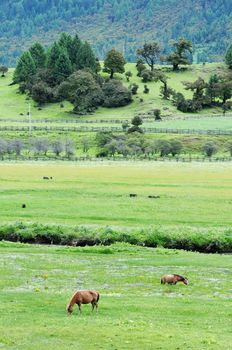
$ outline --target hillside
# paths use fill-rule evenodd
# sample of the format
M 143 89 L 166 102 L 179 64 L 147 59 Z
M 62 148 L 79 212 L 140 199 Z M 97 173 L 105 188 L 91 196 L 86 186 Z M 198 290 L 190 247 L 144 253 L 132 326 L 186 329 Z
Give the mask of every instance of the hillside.
M 38 109 L 37 103 L 31 102 L 31 109 L 33 118 L 38 119 L 64 119 L 115 119 L 130 120 L 135 114 L 147 114 L 154 108 L 160 108 L 163 116 L 173 117 L 177 115 L 187 116 L 181 112 L 178 111 L 171 101 L 163 100 L 160 95 L 160 91 L 161 83 L 150 82 L 146 83 L 150 90 L 149 94 L 144 94 L 144 84 L 137 75 L 135 64 L 128 63 L 125 68 L 126 71 L 131 71 L 133 75 L 128 83 L 125 76 L 118 74 L 116 78 L 121 79 L 125 86 L 135 83 L 139 86 L 137 95 L 133 97 L 133 102 L 128 106 L 117 108 L 109 108 L 101 107 L 93 114 L 86 115 L 82 117 L 72 113 L 73 106 L 68 102 L 64 102 L 64 108 L 61 109 L 59 103 L 53 103 L 44 105 L 42 109 Z M 28 109 L 28 100 L 26 95 L 18 93 L 18 85 L 10 86 L 13 75 L 13 69 L 10 69 L 5 78 L 0 78 L 0 94 L 1 102 L 0 119 L 22 119 L 22 113 L 25 116 Z M 225 65 L 221 63 L 210 63 L 205 65 L 200 64 L 191 66 L 187 70 L 176 73 L 171 71 L 166 73 L 168 77 L 168 85 L 172 88 L 184 94 L 189 99 L 193 93 L 184 89 L 183 81 L 193 81 L 200 76 L 208 81 L 211 75 L 215 73 L 223 75 L 226 69 Z M 203 115 L 222 113 L 221 107 L 216 107 L 209 109 L 204 109 L 199 113 Z
M 195 62 L 210 61 L 216 61 L 221 60 L 229 43 L 232 32 L 231 22 L 232 16 L 232 4 L 230 0 L 172 0 L 86 0 L 59 0 L 55 1 L 41 0 L 33 0 L 33 7 L 30 0 L 7 0 L 0 3 L 0 48 L 1 52 L 0 63 L 14 66 L 18 56 L 37 39 L 47 46 L 56 39 L 61 31 L 67 31 L 73 33 L 78 32 L 81 38 L 90 41 L 93 45 L 98 56 L 103 58 L 106 51 L 114 46 L 124 52 L 127 60 L 134 61 L 136 57 L 135 53 L 137 48 L 146 41 L 153 39 L 160 41 L 164 49 L 164 53 L 168 51 L 169 40 L 184 36 L 193 41 L 195 48 L 194 58 Z

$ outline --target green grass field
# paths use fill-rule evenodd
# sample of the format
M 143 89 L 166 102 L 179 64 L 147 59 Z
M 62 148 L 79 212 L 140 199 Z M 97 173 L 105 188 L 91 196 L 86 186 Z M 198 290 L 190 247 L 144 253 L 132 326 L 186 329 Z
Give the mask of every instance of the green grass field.
M 131 119 L 135 114 L 142 113 L 146 113 L 155 108 L 160 108 L 163 115 L 175 115 L 176 110 L 171 102 L 162 100 L 160 96 L 160 83 L 147 83 L 150 90 L 150 94 L 144 94 L 143 92 L 144 84 L 136 74 L 135 64 L 128 63 L 125 68 L 126 71 L 130 70 L 133 74 L 131 80 L 128 84 L 124 75 L 118 75 L 118 79 L 123 79 L 124 84 L 127 85 L 134 83 L 139 85 L 138 95 L 134 97 L 134 102 L 126 107 L 116 108 L 99 108 L 94 115 L 88 115 L 80 118 L 111 119 Z M 77 118 L 77 116 L 71 113 L 72 109 L 71 104 L 67 102 L 64 104 L 64 108 L 60 108 L 59 103 L 46 105 L 40 112 L 34 102 L 26 100 L 26 95 L 21 95 L 17 93 L 17 86 L 9 86 L 12 80 L 13 69 L 11 69 L 5 78 L 0 78 L 0 95 L 1 103 L 0 118 L 22 118 L 21 113 L 26 117 L 29 103 L 31 103 L 32 111 L 32 118 L 41 119 L 47 118 L 52 120 L 53 118 L 64 119 Z M 177 73 L 169 72 L 167 73 L 169 86 L 180 92 L 184 93 L 186 97 L 191 97 L 191 92 L 184 90 L 183 81 L 193 81 L 200 76 L 208 81 L 210 75 L 224 72 L 226 68 L 222 63 L 211 63 L 204 65 L 192 65 L 188 70 Z M 203 110 L 201 113 L 221 113 L 220 109 Z M 168 107 L 168 110 L 163 110 L 163 107 Z M 145 101 L 140 102 L 141 97 Z
M 146 350 L 150 349 L 231 350 L 231 293 L 232 261 L 230 255 L 209 255 L 180 251 L 134 247 L 124 244 L 103 247 L 99 246 L 82 248 L 27 245 L 16 243 L 0 242 L 0 349 L 15 350 L 99 350 Z M 81 163 L 65 162 L 0 162 L 0 191 L 1 205 L 0 216 L 1 224 L 19 222 L 67 225 L 69 229 L 77 225 L 85 225 L 89 227 L 114 227 L 120 230 L 156 227 L 171 232 L 191 228 L 191 232 L 208 230 L 214 232 L 231 227 L 232 194 L 232 163 L 209 163 L 121 162 L 106 161 Z M 41 111 L 23 95 L 17 94 L 17 86 L 10 86 L 12 69 L 6 78 L 0 78 L 0 97 L 1 101 L 0 120 L 1 125 L 19 125 L 17 119 L 27 118 L 28 104 L 32 106 L 32 118 L 55 120 L 80 118 L 71 113 L 72 107 L 68 102 L 62 109 L 59 104 L 45 105 Z M 134 66 L 129 64 L 125 69 L 134 72 L 131 81 L 139 84 L 138 96 L 131 105 L 124 108 L 112 109 L 101 108 L 93 115 L 80 117 L 84 119 L 130 119 L 137 113 L 147 113 L 153 108 L 161 108 L 163 115 L 178 116 L 171 102 L 163 101 L 159 96 L 160 83 L 149 83 L 150 95 L 142 94 L 143 86 L 136 74 Z M 202 119 L 170 120 L 145 125 L 158 127 L 232 130 L 231 118 L 209 118 L 204 114 L 221 112 L 216 109 L 201 111 Z M 97 289 L 101 294 L 99 314 L 92 316 L 89 305 L 84 307 L 82 315 L 67 316 L 65 310 L 68 301 L 75 289 Z M 200 75 L 207 80 L 212 73 L 225 71 L 223 64 L 192 65 L 186 72 L 169 73 L 169 85 L 189 97 L 189 92 L 184 91 L 181 81 L 194 80 Z M 199 153 L 204 142 L 213 139 L 221 146 L 220 152 L 224 152 L 223 145 L 228 137 L 172 135 L 157 134 L 146 137 L 181 139 L 186 153 L 195 151 Z M 73 137 L 78 156 L 81 152 L 81 138 L 87 135 L 90 139 L 90 156 L 95 152 L 94 133 L 56 132 L 33 131 L 33 136 L 46 136 L 51 141 L 58 138 Z M 190 285 L 160 286 L 160 277 L 165 273 L 178 273 L 188 276 Z M 20 137 L 27 144 L 30 138 L 28 131 L 1 131 L 1 137 L 9 138 Z M 149 199 L 147 195 L 159 195 L 160 199 Z M 2 122 L 3 118 L 15 119 L 15 122 Z M 52 180 L 42 180 L 43 176 L 53 176 Z M 129 193 L 137 193 L 137 198 L 130 198 Z M 24 202 L 27 208 L 22 208 Z
M 144 127 L 161 128 L 185 129 L 200 130 L 226 130 L 231 131 L 232 129 L 232 117 L 224 117 L 220 116 L 222 117 L 211 117 L 191 118 L 191 117 L 184 119 L 176 119 L 159 122 L 151 122 L 153 123 L 145 122 L 143 125 Z
M 0 247 L 0 271 L 1 275 L 0 286 L 0 348 L 10 350 L 72 350 L 94 350 L 98 349 L 111 350 L 159 349 L 165 350 L 172 349 L 231 350 L 231 295 L 232 261 L 230 256 L 202 254 L 160 249 L 152 249 L 133 247 L 123 244 L 117 244 L 111 247 L 75 248 L 35 246 L 7 243 L 1 242 Z M 76 289 L 97 289 L 101 295 L 98 314 L 92 314 L 90 305 L 84 305 L 81 317 L 76 310 L 71 317 L 66 315 L 65 308 L 71 296 Z M 160 277 L 166 273 L 181 273 L 189 278 L 189 285 L 164 286 L 160 284 Z
M 72 225 L 84 224 L 120 226 L 125 227 L 155 225 L 185 225 L 203 227 L 231 226 L 232 194 L 231 164 L 202 163 L 182 164 L 178 163 L 120 162 L 115 163 L 111 162 L 84 163 L 56 163 L 26 163 L 12 164 L 1 163 L 0 168 L 0 182 L 1 204 L 0 218 L 2 223 L 20 221 L 67 224 Z M 147 195 L 160 195 L 160 199 L 154 200 L 148 199 Z M 129 198 L 129 193 L 138 193 L 138 198 Z M 43 176 L 53 176 L 52 180 L 47 181 L 42 179 Z M 22 202 L 27 204 L 26 210 L 21 208 Z

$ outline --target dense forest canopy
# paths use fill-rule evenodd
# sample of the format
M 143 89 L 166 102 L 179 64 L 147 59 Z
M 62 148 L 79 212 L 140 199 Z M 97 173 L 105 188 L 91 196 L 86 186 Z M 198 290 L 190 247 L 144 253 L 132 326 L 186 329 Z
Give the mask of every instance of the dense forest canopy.
M 37 40 L 48 46 L 58 37 L 61 31 L 66 31 L 73 34 L 78 33 L 82 39 L 87 40 L 92 43 L 97 56 L 102 59 L 110 48 L 114 47 L 123 52 L 127 60 L 136 61 L 136 50 L 143 42 L 151 40 L 157 40 L 163 45 L 164 51 L 168 52 L 170 40 L 184 36 L 193 42 L 194 48 L 194 62 L 221 60 L 228 45 L 232 32 L 232 0 L 94 0 L 5 0 L 0 2 L 0 64 L 14 65 L 21 53 Z

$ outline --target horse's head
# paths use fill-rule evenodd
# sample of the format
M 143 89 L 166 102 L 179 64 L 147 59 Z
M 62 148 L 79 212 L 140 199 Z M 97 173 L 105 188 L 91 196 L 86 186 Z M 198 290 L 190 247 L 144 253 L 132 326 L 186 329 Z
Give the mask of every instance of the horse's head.
M 185 285 L 189 285 L 187 284 L 189 283 L 187 278 L 184 278 L 183 282 Z
M 73 311 L 73 306 L 72 306 L 69 304 L 66 309 L 69 315 L 71 315 Z

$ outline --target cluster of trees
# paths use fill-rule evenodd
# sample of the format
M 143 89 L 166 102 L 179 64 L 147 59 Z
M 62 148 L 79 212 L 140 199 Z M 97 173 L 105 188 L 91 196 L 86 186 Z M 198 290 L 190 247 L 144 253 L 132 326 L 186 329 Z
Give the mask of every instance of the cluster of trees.
M 52 102 L 60 102 L 65 99 L 70 101 L 74 106 L 73 111 L 77 114 L 84 114 L 94 112 L 99 106 L 112 107 L 118 107 L 128 105 L 132 100 L 132 95 L 137 94 L 138 85 L 134 83 L 127 88 L 118 80 L 114 79 L 114 73 L 125 73 L 128 83 L 133 74 L 129 71 L 125 72 L 126 61 L 121 53 L 115 49 L 111 49 L 107 54 L 104 63 L 103 72 L 109 73 L 109 77 L 100 76 L 101 66 L 88 42 L 82 42 L 77 35 L 73 37 L 63 32 L 58 40 L 46 51 L 40 43 L 36 43 L 21 56 L 14 72 L 13 83 L 18 83 L 20 92 L 28 92 L 33 99 L 40 104 Z M 222 106 L 224 114 L 231 106 L 230 99 L 232 96 L 232 82 L 230 74 L 222 76 L 216 74 L 212 75 L 207 83 L 202 77 L 193 82 L 183 82 L 185 89 L 193 92 L 193 99 L 186 99 L 182 93 L 176 91 L 168 86 L 168 78 L 163 69 L 158 69 L 154 66 L 161 60 L 172 65 L 174 71 L 178 71 L 180 66 L 191 64 L 192 42 L 184 38 L 172 42 L 173 51 L 166 55 L 162 54 L 161 45 L 155 41 L 145 44 L 137 50 L 138 60 L 136 64 L 137 74 L 144 83 L 151 82 L 161 82 L 162 86 L 160 90 L 163 99 L 171 99 L 179 111 L 186 112 L 197 112 L 203 108 L 218 105 Z M 227 51 L 225 59 L 228 66 L 232 69 L 232 45 Z M 7 71 L 7 67 L 1 66 L 0 70 L 3 76 Z M 149 93 L 149 88 L 144 84 L 144 93 Z
M 96 134 L 96 142 L 98 149 L 97 157 L 121 155 L 124 157 L 133 156 L 137 157 L 142 155 L 145 156 L 152 156 L 160 152 L 160 157 L 170 154 L 174 156 L 180 153 L 182 149 L 182 143 L 176 140 L 165 141 L 163 140 L 150 140 L 145 137 L 145 135 L 139 132 L 128 133 L 123 135 L 115 135 L 110 132 L 100 132 Z M 167 144 L 169 148 L 167 150 Z
M 31 138 L 29 146 L 25 145 L 25 144 L 22 140 L 18 138 L 12 139 L 8 139 L 0 138 L 0 156 L 3 160 L 5 155 L 19 157 L 24 152 L 30 153 L 31 151 L 35 155 L 42 155 L 47 156 L 48 152 L 53 153 L 57 158 L 63 153 L 68 159 L 75 153 L 74 143 L 72 139 L 68 138 L 64 140 L 58 139 L 52 142 L 45 138 Z M 87 148 L 89 143 L 87 139 L 83 138 L 82 145 L 83 143 L 83 149 Z
M 232 86 L 232 79 L 231 74 L 229 71 L 222 76 L 215 74 L 210 77 L 209 81 L 206 81 L 201 77 L 193 82 L 183 82 L 185 89 L 193 92 L 192 99 L 186 99 L 182 93 L 176 91 L 168 86 L 168 78 L 162 69 L 153 68 L 156 62 L 160 59 L 161 49 L 158 43 L 154 42 L 144 44 L 143 48 L 137 50 L 138 55 L 142 57 L 136 62 L 137 75 L 141 77 L 143 83 L 155 81 L 154 82 L 158 81 L 162 83 L 161 92 L 161 96 L 165 99 L 172 99 L 173 102 L 177 109 L 183 112 L 197 112 L 203 108 L 217 106 L 221 106 L 224 113 L 231 108 Z M 175 50 L 168 55 L 162 57 L 162 60 L 171 63 L 173 67 L 173 71 L 177 71 L 180 65 L 187 65 L 191 63 L 188 54 L 192 53 L 192 45 L 190 41 L 185 39 L 180 39 L 173 43 Z M 232 69 L 232 44 L 226 52 L 225 61 L 230 69 Z M 146 63 L 151 69 L 147 69 Z M 148 93 L 149 89 L 145 92 Z
M 230 74 L 224 76 L 220 76 L 214 73 L 210 78 L 207 83 L 203 78 L 199 78 L 193 82 L 183 82 L 185 89 L 193 92 L 192 99 L 186 99 L 183 94 L 175 91 L 170 91 L 170 95 L 172 95 L 174 104 L 176 105 L 177 109 L 183 112 L 197 112 L 203 108 L 208 108 L 216 106 L 221 106 L 225 115 L 227 110 L 231 108 L 232 86 L 232 82 Z
M 166 62 L 172 64 L 174 72 L 178 70 L 180 65 L 188 65 L 192 62 L 191 56 L 193 48 L 192 47 L 192 42 L 184 38 L 180 38 L 179 40 L 172 42 L 172 51 L 167 55 L 161 55 L 162 50 L 160 44 L 154 41 L 150 43 L 145 43 L 142 48 L 137 49 L 137 55 L 142 57 L 142 61 L 137 62 L 137 66 L 140 65 L 138 70 L 140 73 L 146 69 L 142 65 L 145 61 L 150 68 L 152 73 L 153 72 L 155 64 L 161 61 Z
M 87 112 L 92 112 L 99 106 L 113 107 L 124 106 L 132 101 L 132 96 L 131 91 L 124 87 L 120 81 L 113 79 L 116 72 L 123 73 L 124 69 L 125 61 L 121 53 L 113 49 L 109 51 L 104 62 L 104 71 L 108 73 L 110 78 L 104 78 L 99 75 L 101 68 L 99 61 L 95 56 L 91 47 L 87 42 L 82 42 L 77 35 L 73 37 L 65 33 L 62 33 L 58 42 L 55 42 L 47 52 L 40 43 L 35 43 L 29 50 L 24 52 L 19 60 L 13 76 L 13 83 L 19 84 L 19 89 L 21 93 L 28 92 L 33 99 L 40 104 L 52 102 L 59 102 L 65 99 L 69 100 L 74 106 L 74 112 L 78 114 L 84 114 Z
M 180 140 L 174 139 L 150 139 L 146 138 L 144 134 L 137 132 L 129 133 L 122 135 L 115 135 L 110 132 L 100 132 L 96 134 L 96 142 L 98 149 L 97 157 L 101 157 L 112 156 L 120 155 L 124 157 L 140 157 L 140 156 L 152 158 L 155 154 L 161 157 L 170 156 L 176 156 L 180 154 L 185 150 L 183 144 Z M 213 141 L 207 141 L 202 147 L 202 152 L 205 156 L 210 157 L 215 154 L 216 154 L 219 148 L 217 144 Z M 232 157 L 232 141 L 225 143 L 225 150 L 229 152 Z
M 163 157 L 170 156 L 174 157 L 186 152 L 185 151 L 183 143 L 179 140 L 174 138 L 170 139 L 149 139 L 142 133 L 138 131 L 131 132 L 128 132 L 122 135 L 116 135 L 110 132 L 97 132 L 95 139 L 95 146 L 97 147 L 96 156 L 99 157 L 110 157 L 121 156 L 126 158 L 133 157 L 153 158 L 155 156 Z M 0 138 L 0 158 L 3 160 L 5 156 L 18 158 L 22 155 L 33 156 L 47 156 L 64 157 L 67 159 L 72 159 L 76 152 L 76 148 L 74 144 L 74 140 L 70 138 L 62 139 L 57 139 L 52 141 L 44 137 L 35 137 L 30 139 L 29 145 L 27 145 L 19 138 L 10 139 Z M 217 143 L 213 141 L 207 141 L 202 147 L 202 152 L 205 156 L 210 157 L 217 153 L 219 149 L 219 147 Z M 87 154 L 93 145 L 91 140 L 87 136 L 83 136 L 80 140 L 80 146 L 82 150 L 82 153 Z M 224 150 L 232 156 L 232 141 L 228 141 L 223 145 Z

